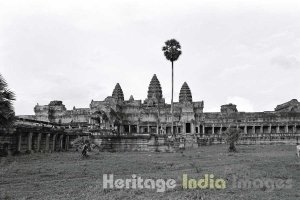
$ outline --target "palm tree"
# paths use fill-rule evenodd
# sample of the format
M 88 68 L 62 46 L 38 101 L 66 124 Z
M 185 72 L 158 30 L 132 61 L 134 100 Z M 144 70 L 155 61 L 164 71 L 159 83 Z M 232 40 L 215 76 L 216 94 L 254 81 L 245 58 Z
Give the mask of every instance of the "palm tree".
M 12 125 L 14 120 L 15 114 L 12 101 L 13 102 L 15 100 L 15 96 L 14 93 L 7 88 L 7 83 L 0 73 L 0 127 L 6 128 Z
M 182 52 L 181 50 L 181 46 L 180 46 L 179 42 L 174 39 L 170 39 L 165 42 L 165 46 L 163 46 L 162 51 L 163 51 L 165 56 L 167 60 L 171 61 L 172 65 L 172 89 L 171 106 L 171 134 L 174 135 L 173 126 L 173 109 L 174 111 L 173 104 L 173 94 L 174 76 L 173 63 L 178 59 Z

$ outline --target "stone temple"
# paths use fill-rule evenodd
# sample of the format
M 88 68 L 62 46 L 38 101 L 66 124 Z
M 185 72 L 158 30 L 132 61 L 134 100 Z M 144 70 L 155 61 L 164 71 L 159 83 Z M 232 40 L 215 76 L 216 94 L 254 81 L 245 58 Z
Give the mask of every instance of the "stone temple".
M 118 82 L 113 90 L 112 95 L 107 97 L 102 101 L 91 101 L 89 107 L 85 108 L 74 108 L 68 111 L 62 101 L 52 101 L 47 105 L 38 105 L 34 106 L 35 116 L 22 116 L 26 118 L 60 124 L 72 128 L 80 128 L 86 130 L 97 132 L 104 130 L 110 130 L 115 133 L 122 135 L 131 135 L 148 134 L 167 135 L 171 133 L 171 105 L 165 102 L 163 95 L 163 91 L 157 76 L 154 74 L 149 84 L 147 97 L 144 101 L 140 100 L 135 100 L 133 96 L 130 96 L 129 100 L 125 100 L 121 86 Z M 250 135 L 262 136 L 270 134 L 283 134 L 286 136 L 291 136 L 300 133 L 300 103 L 295 99 L 277 106 L 274 111 L 254 112 L 239 112 L 236 105 L 232 104 L 222 105 L 219 112 L 203 112 L 204 105 L 204 101 L 193 101 L 192 92 L 188 84 L 184 82 L 180 90 L 179 101 L 174 103 L 174 123 L 173 130 L 176 135 L 196 135 L 199 137 L 222 135 L 228 126 L 238 127 L 245 136 L 252 136 Z
M 62 101 L 52 101 L 47 105 L 36 105 L 34 109 L 35 115 L 29 115 L 17 116 L 13 127 L 9 129 L 0 129 L 0 154 L 6 155 L 10 153 L 43 152 L 66 151 L 77 143 L 88 139 L 96 145 L 100 150 L 109 151 L 147 151 L 172 152 L 180 150 L 179 145 L 183 143 L 185 148 L 225 143 L 227 127 L 237 128 L 241 133 L 239 144 L 264 144 L 283 143 L 294 144 L 299 143 L 300 133 L 300 103 L 295 99 L 279 105 L 273 111 L 255 112 L 239 112 L 236 105 L 232 104 L 222 105 L 219 112 L 203 112 L 204 101 L 193 101 L 191 87 L 184 81 L 180 90 L 178 102 L 174 102 L 174 122 L 172 128 L 171 117 L 171 105 L 165 102 L 161 85 L 155 74 L 149 84 L 146 100 L 136 100 L 131 95 L 129 100 L 125 100 L 121 85 L 117 83 L 110 96 L 106 97 L 103 101 L 96 101 L 92 100 L 87 108 L 74 108 L 68 111 Z M 176 137 L 169 137 L 171 133 L 171 127 Z

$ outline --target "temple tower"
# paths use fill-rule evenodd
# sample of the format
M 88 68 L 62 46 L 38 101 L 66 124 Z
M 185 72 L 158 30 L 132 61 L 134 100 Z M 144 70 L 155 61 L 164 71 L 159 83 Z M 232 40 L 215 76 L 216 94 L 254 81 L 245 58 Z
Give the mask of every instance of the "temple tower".
M 148 104 L 148 106 L 154 106 L 160 103 L 164 103 L 164 100 L 162 94 L 162 89 L 159 81 L 156 75 L 157 74 L 154 74 L 151 80 L 149 85 L 148 90 L 147 98 L 144 103 Z
M 188 103 L 186 102 L 192 103 L 192 95 L 189 87 L 187 83 L 185 82 L 184 82 L 181 88 L 179 96 L 179 102 L 182 103 Z
M 229 103 L 230 104 L 222 105 L 221 108 L 221 113 L 228 114 L 234 113 L 238 112 L 237 107 L 235 104 Z
M 119 83 L 117 83 L 113 91 L 112 96 L 114 98 L 119 102 L 119 101 L 123 102 L 124 100 L 124 95 L 121 87 Z
M 162 97 L 162 91 L 160 83 L 158 79 L 157 78 L 156 74 L 154 74 L 149 85 L 148 89 L 148 93 L 147 97 L 148 99 L 153 98 L 161 99 Z
M 133 95 L 131 95 L 129 99 L 129 101 L 133 102 L 134 100 Z

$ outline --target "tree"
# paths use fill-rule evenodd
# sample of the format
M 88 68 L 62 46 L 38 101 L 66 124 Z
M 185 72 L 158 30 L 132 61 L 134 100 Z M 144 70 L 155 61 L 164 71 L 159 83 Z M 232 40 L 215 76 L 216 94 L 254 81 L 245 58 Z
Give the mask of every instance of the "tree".
M 182 52 L 181 50 L 181 46 L 180 46 L 179 42 L 174 39 L 170 39 L 165 42 L 165 46 L 163 46 L 162 51 L 163 51 L 166 58 L 166 59 L 170 61 L 172 65 L 172 89 L 171 106 L 171 134 L 174 135 L 173 126 L 173 109 L 174 111 L 173 104 L 173 94 L 174 76 L 174 71 L 173 66 L 174 62 L 178 59 Z
M 0 75 L 0 127 L 5 128 L 6 128 L 12 125 L 15 117 L 15 114 L 13 106 L 13 101 L 15 100 L 15 96 L 14 93 L 7 88 L 8 87 L 7 83 L 1 74 Z
M 226 136 L 226 141 L 229 145 L 229 152 L 236 152 L 236 150 L 235 143 L 239 140 L 240 134 L 240 129 L 231 127 L 229 126 L 225 132 L 225 133 L 227 137 Z

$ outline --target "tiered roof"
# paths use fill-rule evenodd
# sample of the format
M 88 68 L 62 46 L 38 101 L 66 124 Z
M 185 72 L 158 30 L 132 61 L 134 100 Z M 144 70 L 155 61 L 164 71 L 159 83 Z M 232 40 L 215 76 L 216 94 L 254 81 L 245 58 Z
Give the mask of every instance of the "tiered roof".
M 181 103 L 188 102 L 192 102 L 192 95 L 189 87 L 187 83 L 185 82 L 184 82 L 181 88 L 179 96 L 179 102 Z
M 113 91 L 112 96 L 114 98 L 119 101 L 119 100 L 124 101 L 124 95 L 121 87 L 119 83 L 117 83 Z
M 156 74 L 154 74 L 149 85 L 148 89 L 148 93 L 147 98 L 149 99 L 154 98 L 158 99 L 162 99 L 162 91 L 160 83 L 158 79 L 157 78 Z

